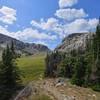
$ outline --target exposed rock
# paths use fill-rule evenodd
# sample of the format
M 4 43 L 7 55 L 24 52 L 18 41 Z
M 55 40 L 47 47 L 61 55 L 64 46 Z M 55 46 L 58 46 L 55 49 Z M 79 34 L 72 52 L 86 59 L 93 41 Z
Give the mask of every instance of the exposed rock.
M 64 52 L 68 52 L 74 49 L 77 50 L 79 48 L 81 48 L 81 50 L 85 50 L 86 46 L 86 39 L 91 37 L 94 33 L 75 33 L 71 34 L 64 38 L 62 42 L 55 50 L 58 51 Z
M 31 87 L 29 86 L 28 86 L 24 88 L 18 95 L 14 100 L 25 100 L 23 99 L 31 95 L 32 91 Z

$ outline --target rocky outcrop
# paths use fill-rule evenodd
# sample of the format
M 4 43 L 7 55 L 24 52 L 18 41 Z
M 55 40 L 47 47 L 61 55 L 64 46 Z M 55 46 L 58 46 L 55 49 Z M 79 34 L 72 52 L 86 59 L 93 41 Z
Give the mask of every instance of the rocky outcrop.
M 89 38 L 95 33 L 75 33 L 71 34 L 64 38 L 62 42 L 59 46 L 57 46 L 55 50 L 58 51 L 64 52 L 68 52 L 72 50 L 77 50 L 79 47 L 81 50 L 85 50 L 86 46 L 86 42 L 87 38 Z
M 50 78 L 42 80 L 40 81 L 39 79 L 36 83 L 35 81 L 30 83 L 29 84 L 29 85 L 24 88 L 16 97 L 14 100 L 44 100 L 40 98 L 36 99 L 35 96 L 36 96 L 40 97 L 39 96 L 44 94 L 48 96 L 49 98 L 50 96 L 50 100 L 99 100 L 100 96 L 100 93 L 87 88 L 80 87 L 70 84 L 69 79 L 60 78 L 58 79 L 59 78 L 55 79 L 57 78 L 53 79 L 48 79 Z M 58 86 L 56 85 L 61 84 Z

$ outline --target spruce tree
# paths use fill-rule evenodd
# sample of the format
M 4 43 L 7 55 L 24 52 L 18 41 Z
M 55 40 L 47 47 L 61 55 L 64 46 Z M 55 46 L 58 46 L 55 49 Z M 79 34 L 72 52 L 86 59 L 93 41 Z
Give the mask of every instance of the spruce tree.
M 44 72 L 46 78 L 47 77 L 48 77 L 50 73 L 50 69 L 49 58 L 49 54 L 47 53 L 45 60 L 45 64 L 46 68 L 45 69 L 45 74 Z
M 2 57 L 2 61 L 0 65 L 0 100 L 10 100 L 11 99 L 13 95 L 20 86 L 20 82 L 21 82 L 20 78 L 19 71 L 16 65 L 14 56 L 10 47 L 7 45 L 6 49 L 3 51 Z
M 86 86 L 88 86 L 88 85 L 93 87 L 94 90 L 96 90 L 100 91 L 100 20 L 99 18 L 99 22 L 96 28 L 96 30 L 95 34 L 92 35 L 94 36 L 90 36 L 92 37 L 87 40 L 89 41 L 86 41 L 87 46 L 88 48 L 86 50 L 85 54 L 85 58 L 87 62 L 86 68 L 87 66 L 86 70 L 85 83 Z
M 47 56 L 45 60 L 46 65 L 46 69 L 45 74 L 47 77 L 56 77 L 57 76 L 57 72 L 58 66 L 62 58 L 61 54 L 57 51 L 53 52 L 51 54 L 47 54 Z
M 100 20 L 99 18 L 99 22 L 96 29 L 96 34 L 94 35 L 93 42 L 93 47 L 94 61 L 94 65 L 95 73 L 94 71 L 95 78 L 94 82 L 95 80 L 95 84 L 97 87 L 96 86 L 97 90 L 99 90 L 100 92 Z
M 72 78 L 72 83 L 78 85 L 78 86 L 82 86 L 84 84 L 85 80 L 86 66 L 86 62 L 84 58 L 84 56 L 79 56 L 77 62 L 76 61 L 76 66 L 74 72 L 74 74 Z
M 67 56 L 66 58 L 61 61 L 58 67 L 58 72 L 59 70 L 58 74 L 59 76 L 64 77 L 71 78 L 73 74 L 74 62 L 74 58 L 73 57 L 69 57 Z
M 16 59 L 17 55 L 15 51 L 14 42 L 12 40 L 11 44 L 11 47 L 10 48 L 14 59 Z

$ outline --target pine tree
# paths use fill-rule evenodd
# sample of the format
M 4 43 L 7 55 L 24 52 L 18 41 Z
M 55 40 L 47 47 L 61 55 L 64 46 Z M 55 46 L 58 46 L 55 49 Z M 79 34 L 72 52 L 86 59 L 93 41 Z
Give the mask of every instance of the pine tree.
M 99 23 L 97 27 L 97 30 L 96 30 L 96 39 L 97 39 L 97 57 L 96 58 L 97 59 L 97 71 L 99 71 L 97 72 L 99 77 L 100 76 L 100 19 L 99 19 Z M 98 73 L 99 72 L 99 73 Z
M 69 57 L 67 56 L 66 58 L 61 61 L 58 67 L 59 74 L 58 72 L 59 76 L 68 77 L 66 78 L 71 78 L 73 74 L 74 64 L 74 58 L 73 57 Z
M 16 65 L 15 61 L 14 56 L 10 47 L 7 45 L 6 49 L 3 51 L 2 57 L 2 61 L 0 65 L 0 100 L 10 100 L 17 89 L 19 88 L 21 80 L 20 79 L 19 71 Z
M 96 30 L 96 34 L 94 35 L 93 42 L 93 47 L 92 45 L 93 49 L 94 59 L 95 68 L 97 66 L 100 61 L 100 20 L 99 23 L 97 26 Z
M 54 51 L 56 52 L 52 52 L 51 54 L 47 54 L 47 56 L 45 60 L 46 65 L 46 69 L 45 74 L 47 77 L 56 77 L 57 75 L 57 69 L 58 65 L 60 62 L 62 58 L 62 57 L 58 51 Z
M 47 77 L 48 77 L 50 73 L 50 69 L 49 58 L 49 54 L 47 53 L 45 60 L 45 64 L 46 68 L 45 69 L 45 74 L 44 72 L 46 78 Z
M 78 57 L 78 60 L 77 60 L 75 69 L 74 74 L 72 79 L 72 83 L 77 85 L 82 86 L 84 84 L 85 80 L 86 66 L 86 62 L 83 56 Z
M 93 48 L 94 60 L 95 74 L 94 72 L 95 76 L 95 81 L 97 86 L 98 86 L 97 88 L 100 92 L 100 20 L 99 18 L 99 22 L 96 29 L 96 34 L 94 35 L 93 44 Z
M 10 48 L 14 59 L 15 58 L 16 60 L 17 55 L 15 51 L 14 42 L 12 40 L 11 45 L 11 47 Z

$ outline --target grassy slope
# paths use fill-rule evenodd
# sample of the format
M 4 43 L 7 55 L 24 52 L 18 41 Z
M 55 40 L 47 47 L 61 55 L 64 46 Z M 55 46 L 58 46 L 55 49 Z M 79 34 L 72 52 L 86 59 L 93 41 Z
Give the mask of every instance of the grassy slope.
M 31 96 L 27 99 L 30 100 L 53 100 L 48 96 L 46 95 L 41 93 L 41 94 L 42 95 L 38 94 L 34 96 Z
M 45 55 L 43 54 L 38 54 L 40 55 L 30 56 L 19 58 L 17 62 L 18 66 L 22 73 L 24 77 L 22 79 L 23 83 L 26 84 L 34 80 L 36 80 L 40 78 L 40 76 L 42 76 L 44 72 L 44 63 Z

